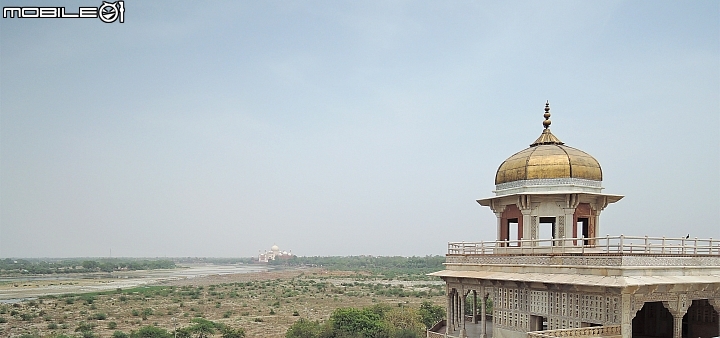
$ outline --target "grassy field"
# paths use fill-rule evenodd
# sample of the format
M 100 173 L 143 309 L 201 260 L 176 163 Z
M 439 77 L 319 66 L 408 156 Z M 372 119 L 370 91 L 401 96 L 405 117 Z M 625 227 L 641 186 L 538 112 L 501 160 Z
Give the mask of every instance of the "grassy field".
M 297 319 L 326 320 L 334 309 L 341 307 L 362 307 L 381 303 L 393 305 L 418 307 L 425 300 L 444 306 L 444 284 L 436 280 L 413 281 L 406 277 L 388 278 L 386 273 L 333 271 L 316 268 L 205 277 L 177 281 L 167 284 L 102 292 L 42 297 L 38 299 L 14 304 L 0 305 L 0 337 L 51 337 L 61 335 L 73 337 L 112 337 L 116 331 L 129 333 L 147 325 L 153 325 L 169 330 L 188 326 L 193 318 L 203 318 L 237 328 L 244 328 L 247 337 L 284 337 L 286 331 Z

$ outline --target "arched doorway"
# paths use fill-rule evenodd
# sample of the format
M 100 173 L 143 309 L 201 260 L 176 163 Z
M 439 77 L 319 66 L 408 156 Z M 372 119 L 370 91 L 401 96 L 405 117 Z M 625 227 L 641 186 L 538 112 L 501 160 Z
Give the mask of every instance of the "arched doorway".
M 716 337 L 720 335 L 718 323 L 718 313 L 706 298 L 699 300 L 693 300 L 691 305 L 688 310 L 683 319 L 683 336 L 695 338 L 696 337 L 706 338 L 707 337 Z
M 663 306 L 662 302 L 648 302 L 643 305 L 641 310 L 636 314 L 632 322 L 632 337 L 673 338 L 673 315 Z

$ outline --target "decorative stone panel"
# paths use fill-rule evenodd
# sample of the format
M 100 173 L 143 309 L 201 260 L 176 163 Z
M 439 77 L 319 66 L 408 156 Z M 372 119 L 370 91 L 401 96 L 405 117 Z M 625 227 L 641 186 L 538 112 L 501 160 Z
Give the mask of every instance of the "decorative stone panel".
M 601 188 L 602 182 L 577 178 L 554 178 L 552 179 L 541 179 L 521 180 L 503 183 L 496 185 L 496 190 L 504 190 L 529 186 L 542 186 L 565 185 L 581 186 L 595 188 Z
M 567 292 L 560 290 L 535 290 L 524 287 L 509 287 L 505 285 L 495 288 L 494 313 L 496 320 L 495 325 L 500 328 L 504 328 L 510 330 L 527 332 L 530 328 L 530 315 L 542 316 L 548 320 L 548 329 L 559 329 L 578 328 L 585 322 L 609 325 L 620 324 L 621 309 L 619 295 L 589 294 L 581 292 Z
M 534 256 L 530 255 L 524 256 L 482 254 L 474 255 L 468 254 L 466 255 L 450 255 L 446 257 L 446 262 L 453 264 L 479 264 L 486 265 L 490 264 L 505 265 L 556 265 L 579 266 L 673 266 L 677 267 L 686 266 L 720 266 L 720 257 L 661 257 L 648 255 L 644 256 L 640 255 L 636 256 L 611 256 L 601 255 L 593 256 L 589 255 L 581 256 L 542 256 L 538 255 Z
M 538 216 L 531 216 L 531 239 L 538 239 L 537 230 L 538 232 Z

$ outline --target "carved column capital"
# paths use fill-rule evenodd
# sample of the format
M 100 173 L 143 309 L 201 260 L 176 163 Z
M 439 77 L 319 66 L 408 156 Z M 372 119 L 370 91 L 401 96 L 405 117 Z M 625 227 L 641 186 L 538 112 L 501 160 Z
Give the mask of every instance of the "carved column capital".
M 687 294 L 679 294 L 677 300 L 667 301 L 662 302 L 663 306 L 672 314 L 673 318 L 673 338 L 682 338 L 682 319 L 685 314 L 690 306 L 692 302 L 688 300 Z
M 518 202 L 517 206 L 521 211 L 526 210 L 529 212 L 531 208 L 531 199 L 530 195 L 519 195 L 518 198 Z
M 679 294 L 677 300 L 667 301 L 662 301 L 663 306 L 675 317 L 682 317 L 686 313 L 692 302 L 692 301 L 688 300 L 687 294 Z
M 505 205 L 501 205 L 499 204 L 497 199 L 492 199 L 490 202 L 490 207 L 493 212 L 497 214 L 502 214 L 502 213 L 506 207 Z
M 720 313 L 720 298 L 718 299 L 708 299 L 709 304 L 713 306 L 716 312 Z

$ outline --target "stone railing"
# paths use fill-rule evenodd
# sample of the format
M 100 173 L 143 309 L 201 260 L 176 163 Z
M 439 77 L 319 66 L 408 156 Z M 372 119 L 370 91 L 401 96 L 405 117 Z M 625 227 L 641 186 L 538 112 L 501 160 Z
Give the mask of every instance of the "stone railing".
M 427 333 L 426 338 L 440 338 L 453 337 L 449 335 L 446 336 L 444 333 L 439 333 L 428 330 Z
M 581 328 L 551 330 L 528 332 L 527 335 L 528 338 L 544 338 L 567 337 L 601 337 L 617 336 L 621 335 L 621 325 L 615 325 L 613 326 L 601 326 Z
M 438 331 L 446 326 L 446 320 L 443 319 L 434 325 L 433 327 L 426 331 L 426 338 L 444 338 L 447 336 L 443 333 L 437 332 Z
M 541 255 L 548 254 L 594 254 L 617 255 L 720 255 L 720 240 L 714 239 L 650 237 L 624 236 L 626 235 L 604 237 L 520 240 L 477 242 L 448 242 L 448 255 L 462 255 L 523 254 L 528 255 L 537 254 Z

